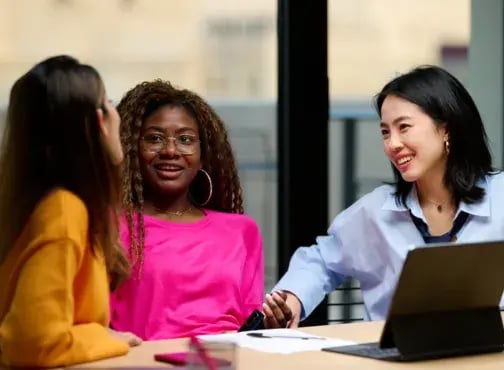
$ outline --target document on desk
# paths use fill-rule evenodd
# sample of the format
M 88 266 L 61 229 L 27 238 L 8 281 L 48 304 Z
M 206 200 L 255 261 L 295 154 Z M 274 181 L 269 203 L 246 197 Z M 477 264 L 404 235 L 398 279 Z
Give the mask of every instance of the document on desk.
M 234 343 L 241 347 L 263 352 L 287 354 L 306 351 L 317 351 L 323 348 L 356 344 L 354 342 L 332 338 L 322 337 L 291 329 L 269 329 L 267 330 L 261 330 L 242 332 L 198 336 L 202 341 L 223 342 L 229 342 Z

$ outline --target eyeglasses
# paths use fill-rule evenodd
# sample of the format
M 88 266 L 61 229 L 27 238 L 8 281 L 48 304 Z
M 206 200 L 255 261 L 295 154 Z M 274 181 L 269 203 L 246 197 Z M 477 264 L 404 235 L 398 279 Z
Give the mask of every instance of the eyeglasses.
M 174 142 L 175 148 L 177 152 L 183 155 L 190 155 L 195 153 L 198 147 L 200 141 L 196 135 L 186 134 L 181 134 L 174 137 L 165 137 L 164 135 L 156 133 L 150 133 L 152 134 L 147 134 L 141 137 L 141 140 L 143 144 L 143 149 L 149 152 L 157 153 L 166 148 L 170 140 Z

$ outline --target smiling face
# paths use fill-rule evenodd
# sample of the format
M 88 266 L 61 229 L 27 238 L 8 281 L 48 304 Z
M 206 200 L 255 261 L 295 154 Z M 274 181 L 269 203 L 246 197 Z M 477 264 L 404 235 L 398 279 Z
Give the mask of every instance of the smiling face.
M 140 167 L 143 178 L 147 196 L 169 196 L 175 198 L 188 195 L 190 185 L 201 166 L 201 151 L 199 143 L 198 126 L 195 120 L 183 107 L 166 105 L 159 108 L 149 115 L 143 124 L 138 148 Z M 188 152 L 193 154 L 183 154 Z
M 445 172 L 447 159 L 444 142 L 448 139 L 444 124 L 438 126 L 431 117 L 422 111 L 420 107 L 415 104 L 394 95 L 390 95 L 385 98 L 381 108 L 381 129 L 385 153 L 390 160 L 400 173 L 403 179 L 408 182 L 415 182 L 433 176 L 443 176 Z

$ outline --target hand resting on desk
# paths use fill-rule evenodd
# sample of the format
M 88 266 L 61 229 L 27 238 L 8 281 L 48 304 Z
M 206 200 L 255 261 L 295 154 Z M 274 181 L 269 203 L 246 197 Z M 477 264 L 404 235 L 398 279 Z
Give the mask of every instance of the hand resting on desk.
M 268 329 L 273 328 L 296 328 L 299 324 L 301 312 L 301 304 L 298 298 L 293 293 L 286 291 L 280 291 L 272 293 L 272 295 L 266 294 L 266 300 L 263 304 L 263 312 L 265 316 L 264 321 L 264 327 Z
M 130 347 L 134 347 L 139 345 L 142 343 L 142 339 L 130 332 L 121 332 L 110 328 L 106 328 L 111 336 L 119 340 L 127 343 Z

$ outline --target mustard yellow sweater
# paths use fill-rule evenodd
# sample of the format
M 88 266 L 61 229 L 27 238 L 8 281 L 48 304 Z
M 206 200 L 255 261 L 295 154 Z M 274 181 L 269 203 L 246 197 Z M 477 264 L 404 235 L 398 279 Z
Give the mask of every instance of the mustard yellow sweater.
M 42 199 L 36 207 L 10 254 L 0 267 L 0 352 L 2 364 L 7 365 L 49 367 L 68 365 L 121 355 L 128 352 L 129 345 L 110 336 L 106 328 L 109 322 L 109 292 L 106 268 L 102 257 L 95 257 L 91 252 L 87 236 L 88 226 L 88 213 L 82 200 L 69 191 L 57 189 Z

